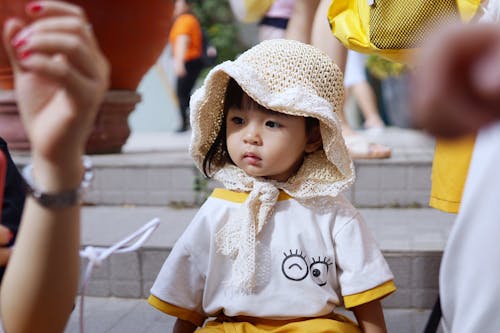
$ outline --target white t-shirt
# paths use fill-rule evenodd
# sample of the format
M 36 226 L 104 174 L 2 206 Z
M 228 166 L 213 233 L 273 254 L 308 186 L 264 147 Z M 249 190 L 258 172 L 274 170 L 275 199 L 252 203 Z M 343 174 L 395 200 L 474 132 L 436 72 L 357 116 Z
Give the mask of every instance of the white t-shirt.
M 443 315 L 443 322 L 446 332 L 460 333 L 481 332 L 500 332 L 500 148 L 500 122 L 481 131 L 477 138 L 463 195 L 460 211 L 451 233 L 444 254 L 440 274 L 440 293 Z
M 224 284 L 231 277 L 232 259 L 217 253 L 214 235 L 245 201 L 247 194 L 217 189 L 205 203 L 176 244 L 163 266 L 151 290 L 150 304 L 176 317 L 179 311 L 189 311 L 189 318 L 198 318 L 194 322 L 199 325 L 205 318 L 217 315 L 221 311 L 228 316 L 240 315 L 270 319 L 287 319 L 327 315 L 344 302 L 347 307 L 359 305 L 382 297 L 394 291 L 393 276 L 382 254 L 360 215 L 349 202 L 340 196 L 330 205 L 321 210 L 313 211 L 292 198 L 281 195 L 271 219 L 258 236 L 257 259 L 257 287 L 254 293 L 246 295 L 232 293 Z

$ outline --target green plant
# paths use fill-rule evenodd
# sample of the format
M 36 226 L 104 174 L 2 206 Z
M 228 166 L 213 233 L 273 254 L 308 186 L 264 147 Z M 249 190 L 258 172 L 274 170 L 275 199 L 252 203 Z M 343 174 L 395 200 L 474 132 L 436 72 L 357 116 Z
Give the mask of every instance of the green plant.
M 218 63 L 228 60 L 233 60 L 244 48 L 238 37 L 238 28 L 237 26 L 229 4 L 227 0 L 201 0 L 193 3 L 193 11 L 200 21 L 202 26 L 206 31 L 211 43 L 217 48 L 217 63 Z
M 196 174 L 194 180 L 193 186 L 193 190 L 195 193 L 195 200 L 194 204 L 199 205 L 203 204 L 204 201 L 209 197 L 210 193 L 210 189 L 208 188 L 209 180 L 197 170 L 195 170 Z

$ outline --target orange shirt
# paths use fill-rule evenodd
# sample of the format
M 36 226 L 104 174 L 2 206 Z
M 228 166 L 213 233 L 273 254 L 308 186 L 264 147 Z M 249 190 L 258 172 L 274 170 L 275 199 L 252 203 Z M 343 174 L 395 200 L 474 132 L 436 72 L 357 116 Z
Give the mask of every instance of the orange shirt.
M 202 33 L 200 23 L 194 15 L 190 13 L 186 13 L 178 16 L 175 20 L 170 32 L 169 37 L 169 42 L 172 46 L 173 54 L 176 52 L 175 48 L 175 44 L 176 38 L 180 35 L 187 35 L 189 39 L 188 47 L 185 54 L 184 59 L 186 61 L 192 60 L 201 57 L 202 53 Z

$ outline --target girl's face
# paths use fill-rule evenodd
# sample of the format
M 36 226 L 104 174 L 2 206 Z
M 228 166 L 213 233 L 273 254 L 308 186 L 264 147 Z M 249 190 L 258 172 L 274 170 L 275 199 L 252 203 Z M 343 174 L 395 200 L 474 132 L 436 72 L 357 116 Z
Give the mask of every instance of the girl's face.
M 242 108 L 230 107 L 226 119 L 226 142 L 229 155 L 234 164 L 246 172 L 250 176 L 267 178 L 283 182 L 295 173 L 301 166 L 304 154 L 316 150 L 318 145 L 309 141 L 306 131 L 306 122 L 304 117 L 288 115 L 264 109 L 250 99 L 247 95 L 243 93 Z

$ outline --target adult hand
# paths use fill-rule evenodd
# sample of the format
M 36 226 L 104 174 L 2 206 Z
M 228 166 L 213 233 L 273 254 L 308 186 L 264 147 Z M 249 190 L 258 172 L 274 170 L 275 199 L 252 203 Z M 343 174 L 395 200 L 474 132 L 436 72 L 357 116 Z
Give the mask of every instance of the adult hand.
M 46 186 L 46 190 L 59 190 L 78 184 L 82 171 L 80 158 L 83 153 L 86 140 L 91 130 L 99 105 L 108 86 L 109 76 L 109 65 L 99 49 L 91 28 L 83 12 L 79 7 L 60 1 L 40 1 L 28 3 L 25 11 L 32 21 L 29 25 L 16 17 L 5 22 L 3 40 L 14 72 L 16 97 L 25 128 L 31 143 L 32 153 L 36 172 L 43 175 L 37 181 Z
M 415 76 L 412 88 L 412 98 L 413 114 L 416 124 L 435 135 L 446 137 L 458 136 L 476 131 L 483 126 L 500 118 L 500 30 L 498 25 L 488 24 L 474 24 L 449 27 L 438 32 L 422 49 L 415 72 Z
M 3 39 L 15 74 L 15 91 L 24 124 L 34 152 L 41 155 L 48 160 L 56 162 L 67 157 L 74 149 L 79 155 L 83 150 L 84 144 L 89 134 L 100 102 L 108 86 L 109 74 L 109 67 L 106 60 L 100 51 L 92 31 L 83 12 L 79 7 L 60 1 L 40 1 L 27 4 L 26 12 L 33 21 L 30 25 L 18 19 L 10 19 L 5 24 Z

